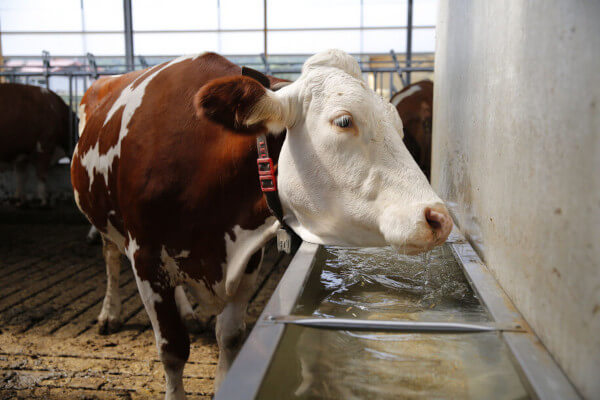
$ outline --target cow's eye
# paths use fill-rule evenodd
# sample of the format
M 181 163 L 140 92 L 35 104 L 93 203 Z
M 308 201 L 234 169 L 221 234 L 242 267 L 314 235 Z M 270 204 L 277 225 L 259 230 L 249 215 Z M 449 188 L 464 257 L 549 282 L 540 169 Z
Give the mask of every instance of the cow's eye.
M 341 128 L 349 128 L 352 124 L 352 119 L 350 115 L 343 115 L 333 120 L 333 123 L 337 126 Z

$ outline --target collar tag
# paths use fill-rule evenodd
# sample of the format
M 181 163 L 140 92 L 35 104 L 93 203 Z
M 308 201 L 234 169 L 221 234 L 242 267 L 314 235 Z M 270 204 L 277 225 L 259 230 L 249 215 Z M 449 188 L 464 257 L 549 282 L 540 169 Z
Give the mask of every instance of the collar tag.
M 287 230 L 283 228 L 279 228 L 277 232 L 277 247 L 278 251 L 282 251 L 288 254 L 290 254 L 291 250 L 291 236 Z

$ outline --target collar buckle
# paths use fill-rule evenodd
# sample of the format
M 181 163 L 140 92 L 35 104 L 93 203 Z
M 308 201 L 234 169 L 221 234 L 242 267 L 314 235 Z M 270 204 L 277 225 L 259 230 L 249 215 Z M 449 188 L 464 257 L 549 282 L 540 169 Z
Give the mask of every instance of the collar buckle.
M 269 157 L 265 157 L 263 158 L 258 158 L 257 161 L 259 177 L 261 188 L 263 192 L 273 192 L 277 191 L 276 181 L 272 159 Z

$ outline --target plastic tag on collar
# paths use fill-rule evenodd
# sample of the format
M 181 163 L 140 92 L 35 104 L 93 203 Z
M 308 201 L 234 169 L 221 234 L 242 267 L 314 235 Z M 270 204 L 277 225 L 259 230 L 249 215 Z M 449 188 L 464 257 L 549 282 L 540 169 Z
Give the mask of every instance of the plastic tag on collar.
M 276 178 L 272 175 L 261 175 L 259 176 L 261 188 L 263 192 L 273 192 L 277 191 L 276 180 Z
M 282 228 L 279 228 L 277 232 L 277 247 L 278 251 L 282 251 L 288 254 L 290 254 L 291 250 L 291 236 L 288 232 L 288 231 Z
M 259 158 L 257 161 L 259 175 L 274 175 L 274 171 L 272 159 L 270 158 Z

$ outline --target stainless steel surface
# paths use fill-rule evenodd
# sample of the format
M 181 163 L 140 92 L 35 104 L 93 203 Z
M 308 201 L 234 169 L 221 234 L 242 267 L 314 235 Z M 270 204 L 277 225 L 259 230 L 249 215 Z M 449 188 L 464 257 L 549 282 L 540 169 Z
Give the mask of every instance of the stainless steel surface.
M 448 245 L 478 297 L 488 310 L 493 320 L 489 322 L 485 320 L 451 322 L 362 319 L 358 318 L 323 318 L 306 315 L 292 315 L 309 278 L 318 248 L 315 244 L 303 243 L 273 296 L 236 360 L 215 399 L 254 399 L 259 391 L 264 394 L 263 380 L 269 370 L 269 384 L 273 384 L 271 365 L 274 355 L 278 353 L 286 324 L 293 325 L 295 333 L 307 332 L 303 339 L 320 337 L 303 330 L 314 328 L 323 328 L 316 331 L 346 332 L 351 333 L 357 331 L 380 332 L 379 335 L 394 334 L 421 335 L 425 338 L 441 334 L 467 338 L 460 351 L 467 351 L 466 343 L 476 339 L 476 335 L 498 335 L 503 338 L 519 372 L 523 383 L 533 397 L 555 399 L 575 399 L 579 398 L 573 387 L 517 311 L 461 233 L 455 229 L 448 240 Z M 478 344 L 481 357 L 485 357 L 485 346 L 494 344 L 490 337 Z M 302 359 L 306 362 L 313 357 L 307 354 Z M 286 349 L 285 355 L 292 351 L 298 346 Z M 503 383 L 512 375 L 502 376 Z M 440 257 L 445 252 L 437 252 L 435 257 Z
M 328 246 L 321 249 L 303 292 L 294 309 L 294 314 L 283 319 L 311 318 L 306 325 L 288 324 L 280 341 L 259 391 L 257 399 L 286 398 L 304 399 L 345 398 L 389 400 L 418 396 L 422 398 L 499 399 L 526 399 L 529 395 L 517 368 L 511 361 L 511 354 L 498 331 L 486 331 L 495 324 L 473 291 L 449 245 L 443 245 L 426 254 L 410 255 L 399 254 L 391 248 L 347 248 Z M 388 331 L 393 322 L 408 323 L 402 327 L 456 329 L 456 325 L 436 324 L 443 323 L 484 326 L 483 331 L 466 332 L 432 331 L 422 332 Z M 338 325 L 320 330 L 314 323 Z M 410 322 L 429 322 L 433 325 L 414 325 Z
M 123 11 L 124 25 L 125 54 L 127 69 L 129 71 L 134 70 L 134 56 L 133 33 L 132 10 L 132 4 L 131 0 L 123 0 L 123 5 L 124 13 Z
M 451 241 L 451 247 L 464 269 L 465 274 L 471 283 L 473 288 L 498 324 L 516 324 L 526 329 L 527 333 L 506 332 L 502 335 L 509 348 L 524 379 L 532 395 L 541 399 L 579 399 L 580 397 L 574 387 L 543 345 L 531 330 L 511 301 L 471 246 L 456 228 L 452 233 Z
M 316 329 L 294 325 L 288 325 L 279 343 L 256 399 L 287 399 L 308 400 L 335 399 L 378 400 L 423 399 L 524 400 L 530 397 L 511 359 L 510 351 L 497 332 L 457 333 L 419 333 L 365 332 L 342 330 Z
M 426 332 L 441 333 L 445 332 L 454 333 L 459 333 L 463 332 L 467 333 L 480 332 L 503 331 L 522 332 L 524 331 L 522 327 L 518 325 L 510 325 L 502 326 L 494 324 L 476 324 L 444 322 L 402 321 L 371 320 L 342 318 L 310 318 L 295 316 L 267 316 L 267 321 L 275 323 L 291 324 L 316 328 L 327 329 L 363 330 L 370 331 L 390 331 L 410 333 L 428 333 Z
M 413 20 L 412 22 L 413 14 L 413 0 L 408 0 L 407 3 L 408 10 L 407 11 L 407 25 L 406 54 L 406 66 L 411 68 L 412 52 L 412 40 Z M 406 71 L 406 81 L 407 85 L 411 85 L 411 76 L 410 71 Z
M 219 390 L 215 395 L 215 400 L 235 400 L 254 399 L 269 365 L 284 330 L 284 324 L 262 323 L 268 315 L 290 314 L 303 288 L 314 262 L 319 245 L 303 242 L 297 252 L 254 328 L 237 356 Z
M 480 299 L 487 308 L 494 319 L 498 323 L 516 323 L 521 325 L 525 324 L 521 316 L 512 304 L 502 289 L 491 274 L 485 267 L 477 254 L 469 243 L 464 238 L 456 228 L 453 232 L 454 237 L 463 239 L 458 243 L 451 243 L 450 247 L 464 270 L 467 278 Z M 507 307 L 508 303 L 512 307 Z
M 508 332 L 504 332 L 503 337 L 515 360 L 515 364 L 526 379 L 522 380 L 526 383 L 532 395 L 539 399 L 560 400 L 581 399 L 579 394 L 544 346 L 534 334 L 523 334 Z

